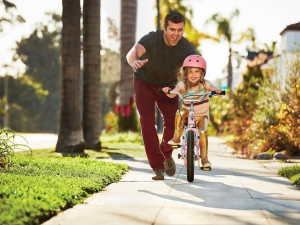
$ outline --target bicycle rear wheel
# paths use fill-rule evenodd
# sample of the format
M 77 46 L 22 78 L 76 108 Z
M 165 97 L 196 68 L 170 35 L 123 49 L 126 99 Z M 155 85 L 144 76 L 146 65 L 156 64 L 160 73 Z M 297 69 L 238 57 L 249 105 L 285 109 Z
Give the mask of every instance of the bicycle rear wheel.
M 187 134 L 187 179 L 190 183 L 191 182 L 194 180 L 194 133 L 191 129 Z

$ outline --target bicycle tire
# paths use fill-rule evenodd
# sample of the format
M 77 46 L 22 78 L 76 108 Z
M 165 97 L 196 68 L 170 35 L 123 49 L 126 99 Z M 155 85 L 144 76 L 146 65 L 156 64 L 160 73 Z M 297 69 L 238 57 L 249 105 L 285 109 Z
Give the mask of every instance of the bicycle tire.
M 187 179 L 189 182 L 193 182 L 194 178 L 194 133 L 191 129 L 187 134 Z

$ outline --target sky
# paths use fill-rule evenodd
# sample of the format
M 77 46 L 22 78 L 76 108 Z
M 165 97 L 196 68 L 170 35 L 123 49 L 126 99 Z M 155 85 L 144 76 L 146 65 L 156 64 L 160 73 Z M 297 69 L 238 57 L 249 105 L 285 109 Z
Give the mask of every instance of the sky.
M 245 31 L 248 27 L 252 27 L 255 31 L 258 44 L 263 47 L 263 43 L 271 44 L 272 41 L 277 41 L 280 52 L 280 32 L 288 25 L 300 22 L 300 16 L 299 12 L 300 6 L 300 0 L 184 0 L 183 3 L 193 8 L 193 15 L 192 24 L 201 32 L 216 35 L 216 27 L 212 24 L 205 23 L 214 13 L 218 13 L 225 17 L 229 17 L 233 10 L 239 9 L 240 13 L 239 17 L 232 22 L 234 38 L 237 38 L 239 33 Z M 0 76 L 5 75 L 7 68 L 3 68 L 3 64 L 8 64 L 12 74 L 22 73 L 24 70 L 20 63 L 12 64 L 11 59 L 14 51 L 10 50 L 16 46 L 15 42 L 20 41 L 22 37 L 28 37 L 35 28 L 37 23 L 41 22 L 45 17 L 45 12 L 54 12 L 61 13 L 62 9 L 62 0 L 51 0 L 47 1 L 35 0 L 11 0 L 16 4 L 18 11 L 25 19 L 27 23 L 7 28 L 0 36 Z M 224 43 L 218 43 L 206 40 L 201 42 L 200 50 L 208 65 L 207 79 L 214 80 L 218 77 L 222 77 L 222 71 L 226 66 L 228 58 L 228 46 Z M 114 43 L 108 38 L 107 31 L 107 17 L 113 19 L 117 26 L 120 27 L 120 0 L 101 0 L 101 41 L 103 46 L 118 50 L 119 44 Z M 137 0 L 138 4 L 136 42 L 144 35 L 156 29 L 155 20 L 156 12 L 155 10 L 156 0 Z M 241 49 L 233 49 L 238 51 L 245 55 L 245 46 Z

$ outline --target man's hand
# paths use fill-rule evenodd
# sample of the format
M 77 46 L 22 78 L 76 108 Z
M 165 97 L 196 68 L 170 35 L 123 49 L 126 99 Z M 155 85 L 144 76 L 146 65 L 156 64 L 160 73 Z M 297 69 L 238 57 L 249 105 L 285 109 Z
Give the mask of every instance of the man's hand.
M 134 61 L 132 65 L 131 66 L 133 69 L 135 73 L 139 68 L 140 68 L 146 63 L 148 62 L 148 59 L 144 59 L 146 60 L 138 60 Z
M 162 87 L 162 91 L 166 94 L 168 94 L 168 92 L 172 89 L 168 87 L 164 87 L 163 89 Z

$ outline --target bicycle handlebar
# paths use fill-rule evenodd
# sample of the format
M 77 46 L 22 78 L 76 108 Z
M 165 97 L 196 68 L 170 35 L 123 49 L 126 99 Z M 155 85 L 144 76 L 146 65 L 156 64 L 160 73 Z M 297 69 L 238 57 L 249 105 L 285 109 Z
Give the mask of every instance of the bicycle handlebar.
M 180 92 L 173 90 L 168 91 L 169 94 L 173 94 L 178 95 L 180 99 L 186 102 L 195 102 L 202 101 L 207 94 L 209 96 L 207 97 L 212 97 L 216 95 L 225 95 L 226 93 L 226 91 L 224 90 L 219 94 L 218 94 L 214 91 L 210 91 L 203 93 L 205 94 L 199 95 L 183 96 L 182 96 Z M 198 99 L 188 98 L 186 97 L 191 97 L 194 96 L 200 96 L 202 97 Z M 164 93 L 161 88 L 160 90 L 159 88 L 159 93 Z

